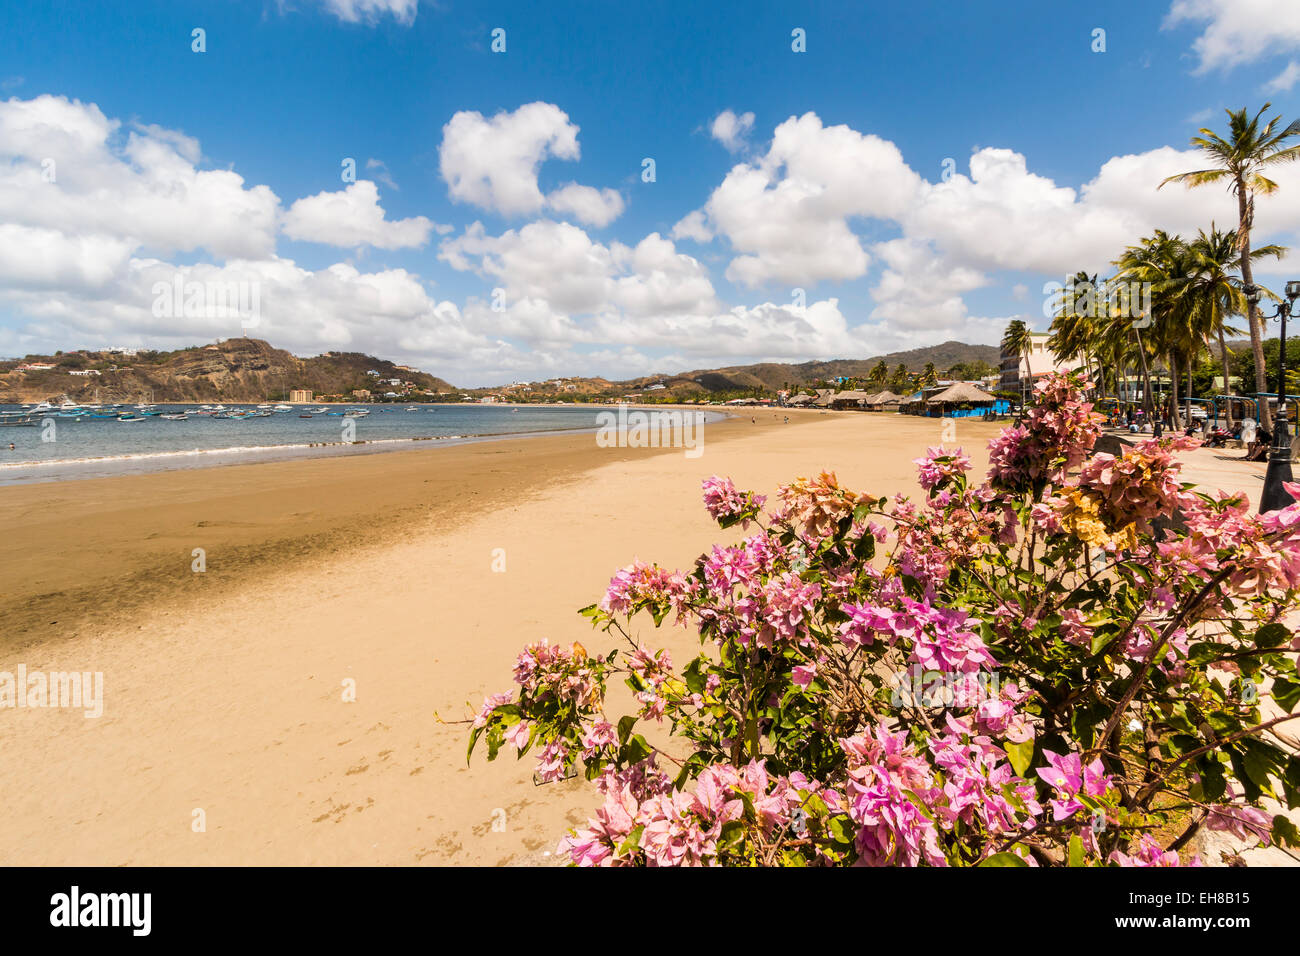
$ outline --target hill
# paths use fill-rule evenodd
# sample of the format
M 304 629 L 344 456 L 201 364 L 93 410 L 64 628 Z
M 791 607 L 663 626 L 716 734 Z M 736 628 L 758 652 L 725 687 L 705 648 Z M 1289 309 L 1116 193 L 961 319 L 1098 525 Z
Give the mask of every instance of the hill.
M 938 345 L 885 354 L 866 359 L 842 359 L 794 364 L 768 363 L 689 372 L 673 377 L 674 381 L 691 380 L 710 391 L 757 388 L 770 390 L 807 385 L 841 377 L 865 378 L 881 360 L 892 370 L 901 363 L 912 372 L 917 372 L 931 362 L 940 373 L 958 363 L 984 362 L 996 368 L 1000 360 L 998 347 L 949 341 Z
M 58 399 L 64 395 L 78 402 L 151 401 L 158 402 L 259 402 L 288 399 L 291 389 L 310 389 L 316 397 L 348 395 L 362 389 L 378 397 L 391 390 L 404 400 L 422 400 L 454 391 L 444 380 L 363 353 L 330 353 L 302 359 L 258 339 L 241 338 L 169 352 L 142 351 L 135 353 L 79 351 L 0 362 L 0 404 Z M 51 364 L 52 368 L 21 368 Z

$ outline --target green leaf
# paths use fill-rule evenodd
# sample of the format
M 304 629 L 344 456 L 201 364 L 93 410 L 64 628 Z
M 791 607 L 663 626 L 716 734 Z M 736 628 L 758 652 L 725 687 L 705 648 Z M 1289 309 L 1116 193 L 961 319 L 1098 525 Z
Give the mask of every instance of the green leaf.
M 637 733 L 619 750 L 619 761 L 624 764 L 637 763 L 649 756 L 652 751 L 643 737 Z
M 1003 744 L 1016 775 L 1024 778 L 1029 768 L 1033 757 L 1035 746 L 1033 738 L 1020 743 L 1008 741 Z
M 1003 852 L 992 855 L 978 864 L 979 867 L 1027 867 L 1028 863 L 1024 859 L 1017 855 L 1009 852 Z
M 632 728 L 638 720 L 637 715 L 627 715 L 620 719 L 618 726 L 618 738 L 620 745 L 626 744 Z
M 1260 746 L 1248 746 L 1251 742 L 1246 740 L 1243 744 L 1243 764 L 1248 777 L 1266 793 L 1271 793 L 1272 787 L 1270 776 L 1273 761 L 1266 749 Z
M 827 830 L 829 834 L 836 843 L 847 845 L 851 845 L 856 835 L 854 825 L 850 818 L 842 814 L 831 817 L 827 823 Z
M 1084 866 L 1084 848 L 1081 838 L 1076 834 L 1071 837 L 1068 844 L 1067 862 L 1067 866 L 1072 867 L 1080 867 Z
M 1295 848 L 1300 848 L 1300 831 L 1292 821 L 1284 815 L 1278 814 L 1273 818 L 1272 841 L 1275 846 L 1289 846 Z
M 707 682 L 707 676 L 702 669 L 707 665 L 706 659 L 701 656 L 692 660 L 683 671 L 682 675 L 690 692 L 702 694 Z
M 1300 683 L 1278 677 L 1274 681 L 1271 688 L 1271 696 L 1286 713 L 1292 712 L 1300 702 Z
M 1275 647 L 1290 641 L 1292 634 L 1285 626 L 1278 622 L 1274 622 L 1264 626 L 1258 630 L 1254 636 L 1254 642 L 1257 647 L 1262 648 Z
M 630 854 L 639 848 L 639 842 L 644 830 L 644 825 L 638 825 L 632 830 L 619 846 L 617 851 L 619 855 L 626 855 Z

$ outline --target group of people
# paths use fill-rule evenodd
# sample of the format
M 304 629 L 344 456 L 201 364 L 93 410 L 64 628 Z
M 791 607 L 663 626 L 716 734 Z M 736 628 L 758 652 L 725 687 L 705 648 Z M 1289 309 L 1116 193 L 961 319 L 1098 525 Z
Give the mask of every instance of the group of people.
M 1247 418 L 1236 422 L 1231 430 L 1223 429 L 1212 430 L 1209 420 L 1205 419 L 1199 426 L 1193 421 L 1186 425 L 1184 432 L 1187 436 L 1200 435 L 1210 447 L 1225 447 L 1229 440 L 1240 440 L 1246 448 L 1245 461 L 1263 461 L 1267 459 L 1273 440 L 1271 431 L 1253 419 Z M 1130 432 L 1159 438 L 1170 425 L 1169 418 L 1161 415 L 1146 416 L 1144 410 L 1130 407 L 1122 410 L 1118 408 L 1111 412 L 1109 420 L 1112 427 L 1125 428 Z

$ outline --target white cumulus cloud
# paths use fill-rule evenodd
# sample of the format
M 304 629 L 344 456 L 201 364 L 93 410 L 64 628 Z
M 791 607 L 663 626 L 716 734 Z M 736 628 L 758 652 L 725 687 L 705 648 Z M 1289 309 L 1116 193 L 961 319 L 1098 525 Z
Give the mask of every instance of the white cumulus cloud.
M 386 220 L 375 183 L 367 180 L 358 180 L 339 192 L 324 192 L 297 200 L 284 215 L 283 232 L 291 238 L 349 248 L 367 245 L 382 249 L 394 249 L 423 246 L 435 226 L 427 217 L 418 216 L 400 220 Z

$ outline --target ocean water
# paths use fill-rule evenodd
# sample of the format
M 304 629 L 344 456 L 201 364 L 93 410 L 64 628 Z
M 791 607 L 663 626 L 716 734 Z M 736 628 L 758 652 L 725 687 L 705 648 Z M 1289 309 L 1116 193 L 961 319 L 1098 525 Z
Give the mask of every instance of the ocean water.
M 320 413 L 301 419 L 314 405 L 252 419 L 225 419 L 192 415 L 185 422 L 148 417 L 142 422 L 62 417 L 56 413 L 42 412 L 35 427 L 0 427 L 0 485 L 162 470 L 197 468 L 231 463 L 373 453 L 486 440 L 499 436 L 595 430 L 600 409 L 589 407 L 547 407 L 439 404 L 415 406 L 415 411 L 399 405 L 368 405 L 369 415 L 354 420 Z M 155 405 L 155 409 L 167 414 L 185 412 L 197 405 Z M 21 406 L 0 406 L 0 412 L 22 412 Z M 344 412 L 349 406 L 330 406 L 330 412 Z M 139 414 L 133 407 L 111 411 Z M 245 404 L 228 408 L 255 408 Z

